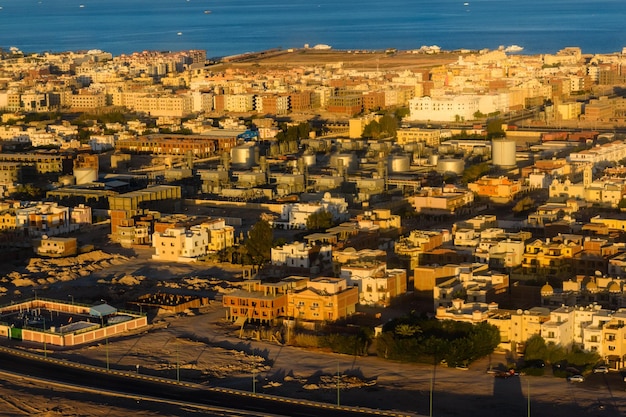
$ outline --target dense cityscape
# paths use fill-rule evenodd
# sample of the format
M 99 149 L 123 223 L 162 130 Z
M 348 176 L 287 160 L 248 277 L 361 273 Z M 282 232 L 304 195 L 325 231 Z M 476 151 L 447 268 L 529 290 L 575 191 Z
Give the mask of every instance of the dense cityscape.
M 41 378 L 122 392 L 138 401 L 76 397 L 63 385 L 74 406 L 57 400 L 53 415 L 87 415 L 116 400 L 109 414 L 178 415 L 264 415 L 378 414 L 387 415 L 500 415 L 510 404 L 526 414 L 622 416 L 626 411 L 626 124 L 624 54 L 590 54 L 569 46 L 554 54 L 524 55 L 522 47 L 446 51 L 434 46 L 412 50 L 338 51 L 325 44 L 207 59 L 206 51 L 144 52 L 116 56 L 102 50 L 29 54 L 16 48 L 0 51 L 0 274 L 2 355 L 26 354 L 31 362 L 43 361 Z M 8 393 L 12 416 L 50 412 Z M 183 390 L 207 390 L 213 410 L 188 399 Z M 1 358 L 3 372 L 18 372 L 18 359 Z M 74 362 L 84 377 L 51 369 Z M 309 401 L 299 411 L 281 403 L 285 398 Z M 112 382 L 95 387 L 88 372 Z M 128 391 L 126 377 L 146 391 Z M 161 408 L 149 398 L 158 397 L 170 408 Z

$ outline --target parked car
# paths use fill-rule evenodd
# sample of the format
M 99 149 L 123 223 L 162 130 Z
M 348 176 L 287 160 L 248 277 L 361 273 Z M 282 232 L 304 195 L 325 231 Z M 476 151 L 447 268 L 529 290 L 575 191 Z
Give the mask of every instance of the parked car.
M 598 366 L 593 369 L 593 373 L 603 373 L 605 374 L 609 372 L 609 370 L 607 366 L 601 365 L 602 366 Z
M 461 364 L 456 366 L 456 369 L 460 370 L 464 370 L 465 371 L 469 370 L 469 367 L 468 366 L 464 364 Z
M 569 382 L 580 382 L 578 383 L 584 382 L 584 377 L 581 375 L 572 375 L 567 378 Z

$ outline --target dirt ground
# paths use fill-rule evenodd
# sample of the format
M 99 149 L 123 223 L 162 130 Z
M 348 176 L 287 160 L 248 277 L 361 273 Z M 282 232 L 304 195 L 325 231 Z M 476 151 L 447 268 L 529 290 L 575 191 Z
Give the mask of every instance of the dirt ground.
M 289 67 L 334 64 L 341 63 L 343 68 L 351 68 L 363 70 L 390 69 L 420 69 L 431 68 L 435 66 L 449 64 L 457 61 L 459 53 L 451 52 L 443 52 L 435 54 L 415 53 L 400 51 L 393 53 L 388 53 L 384 51 L 344 51 L 328 50 L 296 49 L 291 52 L 287 50 L 266 56 L 256 56 L 254 60 L 236 63 L 220 64 L 224 66 L 243 67 L 253 66 L 267 68 Z
M 501 380 L 485 373 L 489 366 L 505 362 L 504 355 L 494 355 L 476 363 L 467 371 L 417 364 L 404 364 L 387 361 L 372 356 L 356 357 L 284 346 L 277 343 L 240 338 L 240 329 L 225 321 L 225 312 L 218 301 L 201 309 L 176 315 L 163 311 L 150 312 L 150 326 L 137 332 L 96 344 L 65 350 L 47 348 L 50 356 L 106 367 L 108 359 L 109 368 L 155 375 L 192 382 L 251 391 L 254 385 L 257 392 L 333 403 L 337 401 L 337 375 L 340 375 L 340 404 L 404 411 L 429 416 L 432 386 L 433 416 L 480 416 L 526 415 L 529 391 L 533 414 L 555 416 L 597 416 L 599 403 L 603 405 L 602 416 L 626 416 L 626 392 L 611 391 L 608 385 L 569 384 L 561 379 L 550 377 L 518 377 Z M 83 262 L 77 273 L 66 275 L 63 280 L 53 265 L 25 267 L 6 272 L 1 282 L 5 290 L 4 302 L 38 292 L 37 296 L 88 304 L 102 299 L 119 308 L 125 308 L 124 303 L 144 293 L 160 290 L 171 292 L 195 293 L 209 296 L 236 288 L 242 272 L 239 266 L 208 264 L 170 264 L 151 261 L 151 249 L 125 251 L 118 248 L 115 260 Z M 45 416 L 144 416 L 197 415 L 197 411 L 179 409 L 146 402 L 139 403 L 91 394 L 67 392 L 57 387 L 35 385 L 18 379 L 0 378 L 0 416 L 38 415 Z M 40 345 L 28 347 L 40 351 Z M 9 276 L 15 276 L 19 287 Z M 81 275 L 80 270 L 90 271 Z

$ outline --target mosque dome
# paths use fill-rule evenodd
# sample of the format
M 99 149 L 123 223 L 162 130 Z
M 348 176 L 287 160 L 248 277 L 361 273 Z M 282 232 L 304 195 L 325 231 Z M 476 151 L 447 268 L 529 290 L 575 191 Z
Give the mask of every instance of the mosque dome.
M 544 296 L 549 296 L 553 295 L 554 291 L 553 287 L 547 283 L 541 288 L 541 295 Z
M 611 293 L 621 293 L 622 291 L 620 286 L 618 282 L 614 281 L 608 285 L 608 291 Z

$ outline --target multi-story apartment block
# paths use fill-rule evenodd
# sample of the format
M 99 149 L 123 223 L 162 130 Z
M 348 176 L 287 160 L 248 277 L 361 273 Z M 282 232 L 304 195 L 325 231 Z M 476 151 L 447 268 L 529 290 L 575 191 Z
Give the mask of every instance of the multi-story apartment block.
M 284 205 L 279 219 L 272 222 L 274 226 L 281 225 L 286 228 L 301 229 L 306 228 L 308 218 L 311 214 L 323 211 L 329 212 L 332 216 L 334 222 L 340 222 L 349 220 L 349 214 L 347 210 L 348 206 L 344 198 L 334 198 L 327 191 L 324 195 L 321 201 L 317 203 L 292 203 Z
M 417 143 L 421 142 L 431 147 L 435 147 L 439 146 L 442 135 L 442 131 L 438 129 L 407 128 L 402 128 L 397 130 L 397 144 L 402 146 L 411 143 Z
M 18 154 L 0 153 L 0 162 L 12 162 L 19 163 L 22 167 L 33 168 L 37 174 L 58 173 L 68 174 L 72 172 L 72 157 L 68 155 L 62 154 L 57 155 L 33 153 L 29 154 Z
M 341 266 L 341 277 L 347 279 L 348 285 L 357 286 L 359 290 L 359 304 L 366 305 L 389 306 L 393 299 L 406 293 L 407 289 L 407 280 L 406 271 L 402 269 L 387 269 L 386 262 L 357 262 Z
M 531 274 L 540 277 L 551 277 L 562 278 L 574 273 L 572 260 L 574 256 L 582 251 L 582 236 L 577 236 L 569 235 L 543 241 L 539 239 L 527 243 L 522 263 L 522 269 L 525 274 Z
M 165 261 L 178 262 L 192 262 L 207 254 L 208 240 L 208 234 L 206 229 L 199 226 L 193 226 L 189 229 L 181 228 L 173 228 L 167 229 L 163 232 L 155 232 L 152 237 L 152 244 L 156 253 L 152 255 L 152 259 Z
M 78 229 L 78 225 L 71 223 L 70 208 L 68 207 L 60 206 L 56 203 L 36 203 L 31 205 L 16 209 L 15 215 L 16 217 L 16 228 L 26 230 L 30 237 L 57 236 L 67 234 Z
M 217 153 L 226 152 L 236 145 L 237 140 L 236 136 L 221 137 L 216 137 L 209 135 L 149 135 L 137 138 L 120 140 L 116 144 L 116 148 L 122 152 L 137 153 L 148 153 L 158 155 L 184 156 L 190 154 L 197 158 L 204 158 L 215 155 Z
M 452 276 L 444 280 L 440 279 L 433 287 L 433 305 L 435 312 L 439 306 L 450 307 L 454 299 L 458 298 L 462 298 L 470 302 L 474 302 L 487 303 L 496 302 L 498 297 L 505 293 L 509 286 L 509 276 L 505 274 L 497 273 L 490 271 L 487 265 L 476 263 L 464 264 L 453 266 L 448 264 L 442 271 L 437 271 L 438 267 L 435 266 L 430 277 L 435 277 L 443 273 L 452 271 L 449 268 L 455 268 Z
M 306 283 L 306 287 L 302 288 L 295 288 L 288 295 L 287 313 L 289 317 L 295 317 L 296 319 L 314 321 L 335 321 L 346 317 L 354 313 L 359 299 L 358 288 L 348 285 L 345 279 L 339 278 L 319 277 L 311 280 Z
M 488 264 L 491 268 L 502 269 L 514 268 L 521 265 L 525 248 L 525 242 L 533 236 L 530 232 L 507 233 L 500 229 L 488 229 L 481 232 L 474 254 L 476 261 Z
M 585 164 L 589 163 L 595 165 L 602 162 L 617 162 L 625 158 L 626 158 L 626 142 L 620 141 L 616 141 L 578 152 L 572 152 L 569 156 L 569 161 L 573 163 L 578 163 Z
M 71 95 L 71 101 L 70 106 L 74 109 L 87 110 L 92 109 L 96 109 L 105 107 L 107 103 L 107 98 L 105 93 L 93 93 L 86 91 L 80 91 L 79 94 Z
M 428 96 L 415 98 L 409 101 L 410 120 L 435 121 L 445 121 L 449 122 L 469 120 L 474 120 L 474 114 L 480 110 L 480 97 L 473 95 L 455 95 L 448 97 L 430 97 Z
M 43 239 L 36 239 L 34 242 L 34 249 L 36 254 L 40 256 L 53 258 L 71 256 L 75 256 L 78 252 L 77 239 L 74 237 L 47 237 Z
M 293 318 L 300 320 L 316 322 L 327 321 L 335 321 L 353 314 L 358 300 L 358 289 L 354 287 L 349 287 L 344 279 L 320 277 L 310 280 L 304 277 L 291 276 L 276 283 L 262 283 L 258 281 L 249 281 L 245 283 L 245 289 L 238 290 L 223 296 L 223 305 L 228 309 L 226 317 L 241 325 L 249 320 L 271 323 L 280 318 Z
M 294 242 L 275 247 L 271 249 L 271 264 L 278 266 L 282 266 L 288 268 L 297 268 L 308 269 L 312 273 L 317 273 L 328 270 L 332 265 L 332 248 L 331 244 L 314 245 L 298 242 Z
M 412 230 L 408 236 L 399 240 L 395 246 L 395 253 L 403 257 L 408 258 L 409 268 L 413 269 L 420 265 L 420 260 L 423 256 L 423 254 L 441 246 L 444 242 L 449 240 L 449 235 L 448 231 L 434 231 Z
M 259 321 L 263 323 L 273 323 L 277 318 L 287 317 L 288 292 L 296 288 L 300 288 L 305 286 L 308 279 L 303 277 L 297 278 L 294 277 L 274 283 L 262 283 L 258 280 L 252 280 L 244 282 L 243 288 L 224 295 L 222 300 L 223 306 L 227 308 L 227 318 L 238 324 L 242 325 L 249 320 Z
M 445 186 L 440 188 L 430 187 L 423 188 L 413 196 L 407 197 L 410 204 L 414 207 L 417 212 L 427 214 L 452 214 L 462 207 L 472 204 L 474 200 L 474 192 L 454 187 Z
M 208 252 L 218 252 L 234 245 L 234 234 L 235 230 L 233 226 L 227 225 L 224 219 L 212 219 L 199 225 L 208 231 L 208 244 L 207 248 Z
M 550 309 L 541 307 L 533 307 L 527 310 L 520 309 L 515 311 L 507 310 L 496 310 L 487 318 L 486 322 L 499 328 L 501 342 L 499 347 L 509 350 L 514 350 L 518 352 L 523 352 L 523 345 L 532 335 L 541 335 L 541 326 L 550 319 Z
M 476 181 L 468 184 L 468 188 L 479 196 L 488 198 L 494 201 L 501 202 L 507 202 L 512 201 L 517 194 L 522 191 L 522 183 L 519 181 L 509 179 L 505 177 L 483 177 Z

